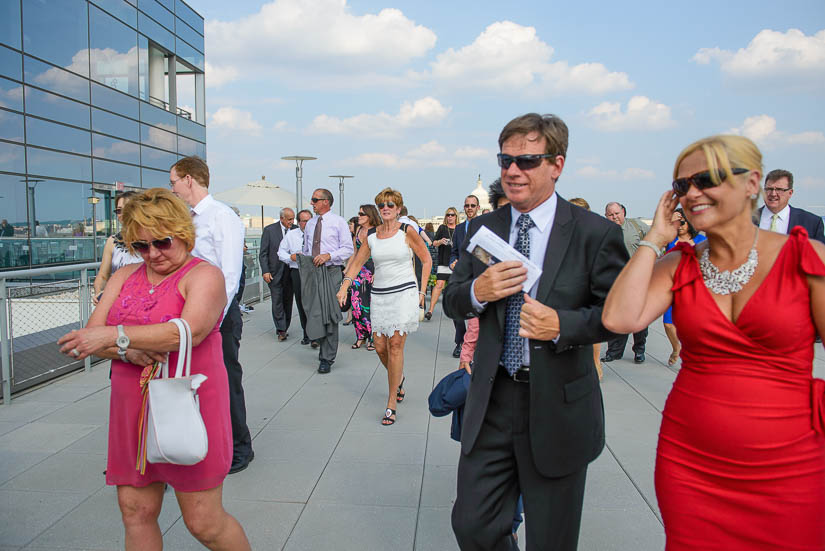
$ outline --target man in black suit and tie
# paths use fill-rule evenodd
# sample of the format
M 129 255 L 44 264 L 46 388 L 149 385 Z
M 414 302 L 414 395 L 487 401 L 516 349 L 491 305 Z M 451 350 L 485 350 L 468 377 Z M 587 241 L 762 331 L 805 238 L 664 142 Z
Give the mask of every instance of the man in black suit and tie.
M 479 213 L 479 199 L 474 195 L 470 195 L 465 198 L 464 209 L 466 220 L 462 223 L 457 225 L 453 234 L 450 259 L 450 268 L 454 269 L 459 257 L 460 251 L 462 250 L 470 221 L 476 217 Z M 456 346 L 453 352 L 453 358 L 459 358 L 460 356 L 466 330 L 466 326 L 464 320 L 454 320 L 455 330 L 455 339 Z
M 825 225 L 821 217 L 802 209 L 790 206 L 789 201 L 793 193 L 793 174 L 786 170 L 776 169 L 768 173 L 765 178 L 764 190 L 765 196 L 765 205 L 758 210 L 758 224 L 760 228 L 781 233 L 789 234 L 794 227 L 801 226 L 806 229 L 810 238 L 825 243 Z
M 279 341 L 285 341 L 291 320 L 293 299 L 293 291 L 289 268 L 278 258 L 278 250 L 284 236 L 292 227 L 295 215 L 293 210 L 289 208 L 283 208 L 280 212 L 280 218 L 279 222 L 266 226 L 263 231 L 260 248 L 259 259 L 263 278 L 270 288 L 272 313 L 273 320 Z
M 530 113 L 507 123 L 499 138 L 502 187 L 511 204 L 470 222 L 468 237 L 484 225 L 542 268 L 542 275 L 532 289 L 522 289 L 527 270 L 517 261 L 502 262 L 489 266 L 463 250 L 445 292 L 444 311 L 455 320 L 479 316 L 480 329 L 469 394 L 463 418 L 462 449 L 458 467 L 457 496 L 451 522 L 462 551 L 503 551 L 517 548 L 511 533 L 512 519 L 519 493 L 524 496 L 528 550 L 574 550 L 577 546 L 587 466 L 604 447 L 604 414 L 598 378 L 593 362 L 593 344 L 615 336 L 601 325 L 602 307 L 610 287 L 628 258 L 620 227 L 586 210 L 575 208 L 555 193 L 555 185 L 564 168 L 568 141 L 568 128 L 558 116 Z

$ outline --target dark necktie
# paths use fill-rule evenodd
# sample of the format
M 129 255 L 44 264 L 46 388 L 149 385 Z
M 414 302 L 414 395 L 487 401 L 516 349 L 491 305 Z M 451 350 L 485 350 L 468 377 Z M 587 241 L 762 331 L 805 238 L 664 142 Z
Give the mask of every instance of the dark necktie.
M 321 241 L 322 229 L 322 223 L 323 219 L 320 215 L 314 230 L 312 245 L 312 254 L 313 258 L 320 254 Z
M 522 365 L 524 339 L 518 335 L 520 327 L 519 321 L 522 306 L 524 302 L 523 293 L 530 290 L 525 289 L 507 298 L 504 338 L 504 348 L 501 359 L 502 364 L 512 376 Z M 536 226 L 528 214 L 522 214 L 517 221 L 518 232 L 515 249 L 526 257 L 530 258 L 530 247 L 529 228 Z

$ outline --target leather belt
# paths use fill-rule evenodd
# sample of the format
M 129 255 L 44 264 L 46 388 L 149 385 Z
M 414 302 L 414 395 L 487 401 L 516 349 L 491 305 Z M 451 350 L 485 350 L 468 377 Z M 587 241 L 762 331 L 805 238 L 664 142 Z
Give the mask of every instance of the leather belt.
M 517 370 L 514 374 L 511 375 L 504 366 L 499 366 L 499 371 L 502 376 L 506 378 L 514 381 L 520 383 L 529 383 L 530 375 L 530 370 L 529 366 L 523 366 Z

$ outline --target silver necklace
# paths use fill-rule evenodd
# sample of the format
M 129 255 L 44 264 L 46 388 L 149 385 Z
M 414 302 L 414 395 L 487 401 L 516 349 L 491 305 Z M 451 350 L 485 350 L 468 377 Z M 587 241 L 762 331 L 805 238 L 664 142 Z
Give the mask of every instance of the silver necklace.
M 700 258 L 699 264 L 706 287 L 713 293 L 719 295 L 726 295 L 740 291 L 749 281 L 754 274 L 758 263 L 757 243 L 759 231 L 757 227 L 753 244 L 746 261 L 733 271 L 726 270 L 722 272 L 710 261 L 709 256 L 710 246 L 706 247 Z

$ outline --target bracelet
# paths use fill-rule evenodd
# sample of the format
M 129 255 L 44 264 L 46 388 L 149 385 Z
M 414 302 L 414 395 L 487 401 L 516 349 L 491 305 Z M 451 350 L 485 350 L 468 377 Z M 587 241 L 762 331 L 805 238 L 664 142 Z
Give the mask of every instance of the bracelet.
M 426 293 L 422 292 L 420 292 L 417 294 L 424 296 L 426 296 Z
M 354 284 L 354 282 L 352 278 L 345 276 L 344 278 L 343 276 L 342 282 L 343 284 L 343 281 L 348 281 L 352 284 Z
M 642 246 L 651 248 L 655 253 L 657 258 L 659 258 L 663 255 L 661 248 L 649 241 L 643 240 L 639 241 L 639 246 Z

